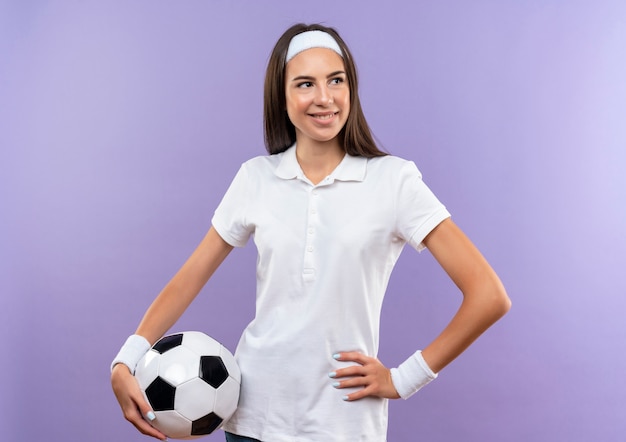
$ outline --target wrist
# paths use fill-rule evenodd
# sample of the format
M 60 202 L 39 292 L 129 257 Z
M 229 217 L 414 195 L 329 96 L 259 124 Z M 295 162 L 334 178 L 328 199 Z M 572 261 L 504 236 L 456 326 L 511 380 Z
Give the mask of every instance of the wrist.
M 417 351 L 399 366 L 390 370 L 393 384 L 402 399 L 407 399 L 433 380 L 437 378 L 438 374 L 432 371 L 422 356 L 421 351 Z
M 124 364 L 133 375 L 139 361 L 151 347 L 150 343 L 143 337 L 135 334 L 128 337 L 128 338 L 114 359 L 111 364 L 111 373 L 117 364 Z

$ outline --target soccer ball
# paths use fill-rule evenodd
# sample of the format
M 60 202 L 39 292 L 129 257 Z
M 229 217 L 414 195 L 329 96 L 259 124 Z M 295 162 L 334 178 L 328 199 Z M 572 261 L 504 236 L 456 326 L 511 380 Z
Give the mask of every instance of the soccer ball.
M 157 341 L 138 363 L 135 376 L 145 397 L 152 407 L 156 418 L 151 424 L 171 439 L 192 439 L 212 433 L 230 418 L 237 408 L 241 379 L 240 371 L 232 354 L 223 346 L 212 338 L 201 332 L 191 331 L 166 336 Z

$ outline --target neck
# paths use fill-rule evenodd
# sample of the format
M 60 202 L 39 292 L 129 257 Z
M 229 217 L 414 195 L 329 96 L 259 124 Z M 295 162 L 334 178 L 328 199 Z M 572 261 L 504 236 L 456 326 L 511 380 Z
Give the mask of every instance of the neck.
M 297 147 L 296 154 L 297 160 L 302 170 L 306 176 L 313 184 L 317 184 L 329 175 L 339 164 L 342 160 L 345 154 L 337 139 L 330 140 L 332 141 L 321 143 L 305 143 L 297 142 Z

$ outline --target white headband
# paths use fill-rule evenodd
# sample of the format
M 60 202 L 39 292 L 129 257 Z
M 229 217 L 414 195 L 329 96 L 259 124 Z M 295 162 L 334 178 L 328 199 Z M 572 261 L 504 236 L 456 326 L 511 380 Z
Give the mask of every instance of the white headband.
M 287 53 L 285 62 L 288 62 L 299 53 L 312 48 L 324 48 L 331 49 L 343 58 L 342 52 L 337 42 L 332 36 L 325 32 L 317 30 L 308 31 L 298 34 L 291 39 Z

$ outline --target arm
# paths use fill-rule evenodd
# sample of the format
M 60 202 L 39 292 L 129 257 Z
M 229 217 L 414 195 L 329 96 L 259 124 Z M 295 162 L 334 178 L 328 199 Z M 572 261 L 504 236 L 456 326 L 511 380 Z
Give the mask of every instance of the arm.
M 199 292 L 233 248 L 221 238 L 215 229 L 211 227 L 207 234 L 193 253 L 176 274 L 164 288 L 146 312 L 135 333 L 143 336 L 153 345 L 178 319 L 195 298 Z
M 201 289 L 233 248 L 220 237 L 212 226 L 202 241 L 186 262 L 160 293 L 146 312 L 135 333 L 146 338 L 153 345 L 178 319 L 195 298 Z M 114 392 L 126 419 L 130 422 L 142 433 L 162 440 L 166 437 L 151 426 L 142 416 L 146 416 L 150 420 L 154 419 L 150 406 L 145 400 L 134 377 L 128 368 L 122 364 L 116 364 L 112 371 L 111 381 Z
M 510 309 L 511 303 L 498 276 L 478 250 L 458 227 L 449 219 L 444 221 L 429 234 L 423 242 L 462 293 L 463 299 L 460 308 L 447 326 L 437 338 L 422 351 L 423 357 L 434 372 L 438 372 L 460 355 L 466 348 Z
M 432 371 L 437 373 L 457 357 L 485 331 L 509 310 L 511 303 L 497 275 L 478 250 L 452 220 L 448 219 L 442 222 L 425 238 L 423 242 L 463 294 L 463 300 L 459 309 L 450 322 L 438 337 L 422 351 L 422 356 Z M 352 377 L 337 384 L 337 388 L 364 386 L 360 390 L 345 397 L 346 400 L 356 400 L 368 396 L 377 396 L 389 398 L 400 397 L 393 384 L 390 372 L 381 362 L 374 358 L 354 352 L 345 352 L 338 355 L 339 360 L 356 362 L 360 364 L 339 370 L 331 375 L 337 378 Z

